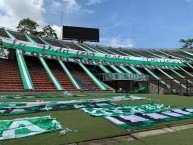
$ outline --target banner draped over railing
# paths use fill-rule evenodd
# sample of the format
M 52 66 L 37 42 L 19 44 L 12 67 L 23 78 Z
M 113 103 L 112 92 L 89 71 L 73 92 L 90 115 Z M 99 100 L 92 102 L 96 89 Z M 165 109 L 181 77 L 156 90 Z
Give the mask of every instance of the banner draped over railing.
M 156 58 L 138 57 L 131 56 L 113 55 L 101 53 L 96 53 L 92 52 L 75 50 L 71 49 L 53 46 L 29 42 L 17 40 L 13 40 L 8 38 L 0 37 L 2 44 L 4 48 L 21 50 L 22 54 L 24 55 L 28 55 L 38 57 L 40 56 L 45 58 L 54 59 L 60 60 L 68 62 L 82 63 L 92 65 L 100 65 L 98 64 L 107 65 L 113 65 L 117 66 L 118 65 L 127 66 L 131 66 L 144 67 L 144 65 L 150 68 L 154 68 L 156 67 L 168 69 L 173 68 L 178 69 L 177 66 L 187 66 L 179 60 L 177 59 Z

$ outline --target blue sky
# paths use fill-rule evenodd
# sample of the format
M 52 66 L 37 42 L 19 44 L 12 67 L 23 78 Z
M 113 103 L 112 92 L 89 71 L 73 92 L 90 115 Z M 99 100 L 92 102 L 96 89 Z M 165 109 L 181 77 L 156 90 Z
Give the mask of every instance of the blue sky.
M 101 44 L 117 47 L 148 48 L 177 48 L 183 45 L 177 41 L 182 38 L 184 39 L 193 38 L 193 0 L 16 0 L 0 0 L 0 12 L 1 26 L 7 27 L 13 29 L 17 26 L 20 19 L 28 17 L 36 21 L 40 24 L 40 28 L 48 24 L 57 30 L 57 34 L 61 37 L 61 15 L 63 10 L 63 25 L 67 25 L 87 27 L 94 27 L 100 29 L 100 36 Z

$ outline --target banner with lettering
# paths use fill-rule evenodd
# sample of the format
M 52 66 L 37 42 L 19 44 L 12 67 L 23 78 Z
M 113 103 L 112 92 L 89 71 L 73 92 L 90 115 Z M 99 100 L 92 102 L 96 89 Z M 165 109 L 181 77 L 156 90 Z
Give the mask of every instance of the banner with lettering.
M 42 116 L 40 117 L 22 118 L 15 119 L 11 120 L 0 120 L 0 140 L 2 140 L 18 138 L 30 136 L 44 133 L 49 132 L 58 131 L 56 130 L 62 129 L 62 127 L 60 123 L 54 118 L 53 118 L 50 116 Z
M 126 128 L 124 129 L 132 130 L 144 128 L 150 126 L 152 126 L 161 122 L 174 121 L 176 121 L 182 119 L 186 119 L 193 118 L 193 109 L 191 108 L 185 108 L 181 109 L 173 109 L 170 111 L 162 111 L 154 113 L 138 113 L 130 115 L 126 115 L 110 116 L 105 116 L 105 118 L 121 127 Z
M 113 55 L 101 53 L 96 53 L 92 52 L 75 50 L 71 49 L 53 46 L 35 43 L 17 40 L 13 40 L 8 38 L 0 37 L 2 43 L 2 47 L 10 49 L 19 49 L 23 55 L 28 55 L 37 57 L 40 56 L 45 58 L 54 59 L 60 60 L 68 62 L 80 63 L 92 65 L 100 65 L 98 64 L 107 65 L 113 65 L 118 66 L 116 65 L 131 66 L 144 67 L 144 65 L 148 67 L 148 68 L 161 67 L 166 69 L 170 69 L 170 67 L 175 68 L 173 69 L 178 69 L 177 66 L 187 66 L 179 60 L 177 59 L 156 58 L 138 57 L 131 56 Z
M 148 104 L 132 105 L 123 105 L 125 106 L 120 105 L 104 106 L 97 108 L 82 108 L 83 111 L 88 113 L 93 116 L 110 116 L 129 115 L 137 113 L 146 113 L 157 112 L 168 109 L 171 107 L 169 106 L 161 104 L 149 103 Z
M 103 73 L 102 76 L 102 80 L 105 81 L 121 80 L 128 80 L 143 81 L 147 81 L 148 77 L 149 76 L 137 74 L 120 73 Z
M 127 100 L 142 100 L 147 99 L 143 97 L 131 96 L 117 96 L 109 98 L 91 99 L 74 100 L 66 101 L 59 101 L 41 102 L 1 102 L 0 105 L 0 116 L 9 115 L 23 114 L 40 112 L 47 111 L 48 111 L 69 110 L 83 108 L 92 108 L 105 106 L 114 105 L 112 102 Z

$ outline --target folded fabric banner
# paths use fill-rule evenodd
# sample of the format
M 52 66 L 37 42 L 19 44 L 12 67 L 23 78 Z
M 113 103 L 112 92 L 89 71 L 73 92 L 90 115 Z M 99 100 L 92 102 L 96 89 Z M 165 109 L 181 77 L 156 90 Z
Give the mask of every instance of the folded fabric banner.
M 22 114 L 38 112 L 47 111 L 66 110 L 76 109 L 83 108 L 98 108 L 106 106 L 114 106 L 115 104 L 111 103 L 116 101 L 131 100 L 139 100 L 146 99 L 146 98 L 134 96 L 116 96 L 114 97 L 109 98 L 91 99 L 72 100 L 68 101 L 57 101 L 43 102 L 45 101 L 39 102 L 1 102 L 0 105 L 0 115 L 5 115 Z
M 105 118 L 118 125 L 129 130 L 138 129 L 139 129 L 157 124 L 157 123 L 167 121 L 172 121 L 189 118 L 193 118 L 193 109 L 189 108 L 190 109 L 185 108 L 183 109 L 174 109 L 170 111 L 164 111 L 153 113 L 138 113 L 131 115 L 125 115 L 113 116 L 105 116 Z
M 109 98 L 93 99 L 96 100 L 101 100 L 106 101 L 104 100 L 114 102 L 120 101 L 135 100 L 150 100 L 152 99 L 148 99 L 144 97 L 140 97 L 131 95 L 126 95 L 122 96 L 116 96 Z
M 29 95 L 0 95 L 0 99 L 15 99 L 30 98 L 61 98 L 65 97 L 63 98 L 70 97 L 86 97 L 86 95 L 79 95 L 71 93 L 65 92 L 62 94 L 52 96 L 54 95 L 52 95 L 46 94 L 48 95 L 35 95 L 37 96 Z M 108 98 L 92 99 L 81 99 L 85 101 L 87 100 L 88 101 L 102 101 L 100 100 L 106 101 L 110 101 L 114 102 L 117 101 L 132 100 L 151 100 L 144 97 L 141 97 L 129 95 L 124 95 L 122 96 L 116 96 Z
M 74 97 L 84 97 L 87 95 L 80 95 L 74 94 L 66 91 L 61 94 L 53 94 L 55 95 L 51 94 L 47 94 L 35 95 L 36 96 L 32 95 L 22 95 L 24 94 L 18 95 L 0 95 L 0 99 L 15 99 L 30 98 L 59 98 Z
M 110 102 L 106 101 L 106 102 L 103 101 L 95 103 L 96 102 L 83 102 L 79 101 L 75 102 L 71 101 L 60 101 L 56 102 L 23 102 L 19 103 L 21 102 L 0 103 L 0 115 L 8 115 L 23 114 L 39 112 L 46 111 L 53 111 L 64 110 L 68 110 L 77 109 L 85 107 L 89 108 L 94 107 L 100 107 L 102 106 L 115 105 Z
M 125 115 L 129 115 L 137 113 L 145 113 L 158 112 L 167 109 L 171 108 L 169 107 L 171 106 L 167 106 L 162 104 L 149 103 L 147 104 L 135 105 L 125 106 L 117 105 L 107 106 L 103 106 L 99 108 L 84 108 L 80 109 L 94 116 L 114 116 Z
M 55 119 L 50 116 L 44 116 L 40 117 L 22 118 L 11 120 L 0 120 L 0 140 L 4 140 L 9 139 L 18 138 L 35 135 L 44 133 L 49 132 L 58 131 L 56 130 L 62 129 L 62 127 L 60 123 Z

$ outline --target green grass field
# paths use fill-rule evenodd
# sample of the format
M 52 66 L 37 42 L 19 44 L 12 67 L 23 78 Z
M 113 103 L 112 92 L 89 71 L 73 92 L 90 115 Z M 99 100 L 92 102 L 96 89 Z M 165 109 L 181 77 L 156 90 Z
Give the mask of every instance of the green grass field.
M 63 128 L 68 128 L 74 130 L 74 131 L 62 136 L 59 136 L 59 131 L 51 133 L 44 134 L 28 137 L 17 139 L 2 141 L 0 141 L 0 145 L 48 145 L 48 144 L 52 145 L 56 145 L 69 143 L 85 141 L 90 140 L 110 137 L 124 135 L 129 133 L 124 129 L 119 127 L 105 119 L 101 117 L 93 117 L 86 113 L 82 111 L 78 110 L 69 110 L 67 111 L 53 111 L 37 113 L 29 114 L 18 115 L 6 116 L 0 116 L 0 120 L 9 119 L 38 116 L 50 115 L 56 118 L 62 124 Z M 143 94 L 135 96 L 141 96 L 152 99 L 151 101 L 156 103 L 169 105 L 172 107 L 182 108 L 185 107 L 193 107 L 193 97 L 189 97 L 170 95 L 164 95 Z M 72 100 L 85 99 L 98 98 L 102 98 L 121 95 L 122 94 L 95 93 L 88 93 L 83 97 L 78 97 L 62 98 L 60 94 L 55 98 L 44 98 L 22 99 L 4 99 L 0 100 L 4 102 L 14 102 L 33 101 L 38 100 L 51 101 Z M 147 144 L 153 145 L 158 140 L 160 140 L 164 143 L 161 143 L 165 145 L 164 140 L 161 139 L 167 135 L 161 135 L 142 139 L 141 141 L 133 141 L 125 143 L 121 143 L 120 145 L 130 144 L 135 145 Z M 121 101 L 116 104 L 124 104 L 126 105 L 131 104 L 141 104 L 149 102 L 148 100 L 141 100 L 137 101 Z M 155 125 L 160 126 L 172 124 L 177 124 L 181 123 L 192 122 L 192 119 L 188 119 L 184 120 L 170 122 L 166 122 Z M 186 134 L 187 131 L 187 136 L 193 132 L 192 130 L 182 131 L 182 134 Z M 180 136 L 181 132 L 178 132 L 170 135 L 176 137 Z M 150 142 L 153 138 L 154 142 Z
M 148 137 L 142 138 L 139 140 L 135 140 L 127 142 L 125 142 L 114 144 L 112 145 L 192 145 L 193 139 L 192 135 L 193 133 L 193 129 L 187 129 L 189 130 L 185 130 L 171 133 L 164 134 Z

